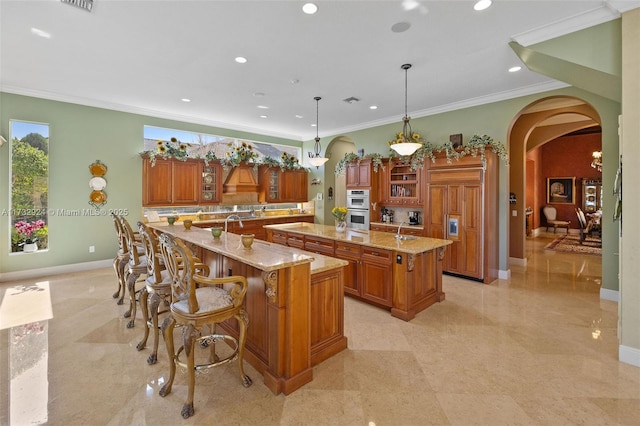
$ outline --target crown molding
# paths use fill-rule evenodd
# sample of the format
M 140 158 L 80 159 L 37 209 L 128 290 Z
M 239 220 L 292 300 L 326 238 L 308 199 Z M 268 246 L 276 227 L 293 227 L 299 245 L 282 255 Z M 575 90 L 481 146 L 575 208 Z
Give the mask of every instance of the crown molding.
M 529 31 L 514 35 L 510 38 L 525 47 L 565 35 L 597 25 L 619 18 L 621 14 L 619 9 L 615 8 L 611 2 L 603 2 L 602 6 L 590 10 L 566 19 L 557 21 L 534 29 Z M 626 2 L 619 1 L 614 3 L 623 3 L 628 6 L 631 3 L 635 3 L 635 7 L 640 6 L 640 1 Z M 628 10 L 635 8 L 631 7 Z

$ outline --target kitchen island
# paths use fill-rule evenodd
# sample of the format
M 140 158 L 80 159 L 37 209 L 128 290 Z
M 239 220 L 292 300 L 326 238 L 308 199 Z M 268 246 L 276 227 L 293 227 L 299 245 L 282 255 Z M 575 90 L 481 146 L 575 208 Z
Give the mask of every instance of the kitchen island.
M 392 315 L 406 321 L 413 319 L 417 313 L 436 303 L 445 300 L 445 294 L 442 290 L 442 263 L 446 246 L 453 242 L 447 240 L 405 235 L 399 240 L 394 233 L 349 229 L 344 232 L 337 232 L 334 226 L 305 223 L 291 223 L 293 224 L 266 225 L 268 241 L 346 260 L 344 288 L 346 294 L 390 310 Z
M 346 261 L 262 241 L 255 240 L 250 250 L 242 246 L 240 236 L 229 232 L 213 240 L 210 230 L 193 227 L 187 231 L 182 225 L 150 224 L 158 232 L 165 232 L 185 241 L 210 268 L 212 276 L 242 275 L 247 278 L 249 285 L 245 299 L 245 309 L 249 318 L 245 355 L 245 360 L 263 375 L 265 384 L 272 392 L 289 394 L 313 379 L 312 367 L 346 348 L 347 342 L 344 331 L 343 267 L 347 265 Z M 232 320 L 220 325 L 229 333 L 237 337 L 237 324 Z

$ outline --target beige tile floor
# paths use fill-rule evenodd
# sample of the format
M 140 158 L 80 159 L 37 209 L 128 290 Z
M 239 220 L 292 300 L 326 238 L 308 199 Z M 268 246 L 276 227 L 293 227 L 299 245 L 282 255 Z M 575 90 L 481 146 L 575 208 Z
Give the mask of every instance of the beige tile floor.
M 542 237 L 528 242 L 528 268 L 512 267 L 512 278 L 488 285 L 444 276 L 445 301 L 426 310 L 409 323 L 391 317 L 388 313 L 347 298 L 345 305 L 345 328 L 350 348 L 314 368 L 314 381 L 290 395 L 274 395 L 263 385 L 261 376 L 247 364 L 255 385 L 245 390 L 240 384 L 233 364 L 197 377 L 194 417 L 184 421 L 179 414 L 186 392 L 184 373 L 178 375 L 172 394 L 162 399 L 157 392 L 167 376 L 167 356 L 161 351 L 156 366 L 146 365 L 147 350 L 135 351 L 143 328 L 127 329 L 122 315 L 125 309 L 110 298 L 115 288 L 113 270 L 105 269 L 0 285 L 0 320 L 7 324 L 7 314 L 19 297 L 45 319 L 49 311 L 33 308 L 44 299 L 48 281 L 53 318 L 25 326 L 10 327 L 0 331 L 0 424 L 103 425 L 247 424 L 256 425 L 414 425 L 435 424 L 640 425 L 640 368 L 617 362 L 617 303 L 599 299 L 601 264 L 600 257 L 546 252 L 541 248 L 551 239 Z

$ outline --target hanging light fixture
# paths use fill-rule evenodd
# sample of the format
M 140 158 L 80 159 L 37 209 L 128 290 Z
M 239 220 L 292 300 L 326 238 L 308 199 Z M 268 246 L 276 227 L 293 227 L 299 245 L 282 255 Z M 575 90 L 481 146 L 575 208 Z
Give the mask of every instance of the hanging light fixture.
M 315 99 L 317 104 L 316 107 L 316 135 L 315 139 L 314 152 L 308 152 L 309 158 L 309 163 L 317 168 L 318 168 L 328 161 L 328 158 L 322 157 L 320 153 L 321 149 L 320 139 L 318 135 L 318 118 L 319 100 L 321 100 L 321 97 L 314 97 L 314 101 Z
M 410 118 L 407 113 L 407 71 L 411 68 L 412 64 L 404 64 L 400 67 L 405 71 L 405 114 L 403 118 L 403 129 L 401 134 L 399 134 L 399 139 L 402 141 L 391 145 L 390 148 L 396 151 L 400 156 L 407 156 L 411 155 L 421 148 L 422 144 L 414 141 L 413 137 L 413 133 L 409 122 Z

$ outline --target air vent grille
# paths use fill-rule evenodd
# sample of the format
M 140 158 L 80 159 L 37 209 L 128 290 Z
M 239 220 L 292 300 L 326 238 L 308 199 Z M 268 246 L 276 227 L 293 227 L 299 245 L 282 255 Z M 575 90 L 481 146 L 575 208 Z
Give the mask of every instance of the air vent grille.
M 92 11 L 93 4 L 93 0 L 61 0 L 62 3 L 66 3 L 80 8 L 90 12 Z
M 355 97 L 350 97 L 343 100 L 343 101 L 350 104 L 355 103 L 360 101 L 360 99 Z

